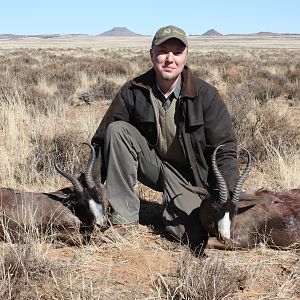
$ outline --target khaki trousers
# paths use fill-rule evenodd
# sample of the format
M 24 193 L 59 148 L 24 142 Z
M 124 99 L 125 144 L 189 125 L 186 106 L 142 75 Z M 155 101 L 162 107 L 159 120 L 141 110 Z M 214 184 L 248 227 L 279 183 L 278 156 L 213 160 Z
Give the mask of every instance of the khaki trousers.
M 135 127 L 126 122 L 121 121 L 117 121 L 110 124 L 107 129 L 104 146 L 104 157 L 107 168 L 107 180 L 106 182 L 109 202 L 112 208 L 111 221 L 114 224 L 128 224 L 139 221 L 140 200 L 133 189 L 138 180 L 145 185 L 155 190 L 163 192 L 164 207 L 163 218 L 166 232 L 182 242 L 193 243 L 203 240 L 202 232 L 199 220 L 199 209 L 201 202 L 201 198 L 197 195 L 183 187 L 180 182 L 189 183 L 189 175 L 182 173 L 168 163 L 161 160 L 156 154 L 154 149 L 150 148 L 146 140 Z

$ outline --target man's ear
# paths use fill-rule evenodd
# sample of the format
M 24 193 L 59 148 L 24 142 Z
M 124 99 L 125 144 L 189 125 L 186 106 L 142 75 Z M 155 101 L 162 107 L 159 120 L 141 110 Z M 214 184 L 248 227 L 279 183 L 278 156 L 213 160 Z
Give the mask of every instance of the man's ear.
M 151 59 L 152 59 L 153 55 L 153 52 L 152 47 L 149 51 Z
M 187 65 L 188 57 L 188 46 L 186 50 L 187 50 L 185 61 L 185 65 Z

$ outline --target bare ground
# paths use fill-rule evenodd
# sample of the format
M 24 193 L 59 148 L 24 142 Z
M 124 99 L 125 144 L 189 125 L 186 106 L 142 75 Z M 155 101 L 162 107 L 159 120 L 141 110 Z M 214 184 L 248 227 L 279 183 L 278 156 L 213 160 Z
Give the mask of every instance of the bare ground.
M 30 272 L 25 285 L 18 286 L 23 290 L 23 296 L 15 299 L 225 299 L 300 299 L 299 287 L 300 281 L 300 255 L 295 251 L 282 251 L 260 248 L 242 251 L 226 251 L 209 249 L 205 251 L 206 257 L 196 257 L 184 246 L 168 241 L 151 231 L 148 227 L 140 225 L 138 229 L 128 233 L 126 238 L 118 237 L 114 243 L 104 243 L 96 242 L 78 247 L 65 247 L 57 248 L 43 243 L 42 250 L 50 270 L 44 279 L 40 276 L 36 278 Z M 234 287 L 231 292 L 222 294 L 229 287 Z M 203 280 L 207 280 L 207 285 L 203 285 Z M 217 271 L 221 274 L 218 280 Z

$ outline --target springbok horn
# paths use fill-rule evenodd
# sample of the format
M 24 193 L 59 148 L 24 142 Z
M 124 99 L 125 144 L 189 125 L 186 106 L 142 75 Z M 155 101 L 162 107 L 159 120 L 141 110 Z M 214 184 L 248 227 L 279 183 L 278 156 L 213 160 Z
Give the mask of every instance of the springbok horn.
M 231 198 L 232 202 L 233 203 L 237 205 L 239 200 L 242 187 L 249 174 L 253 163 L 251 155 L 248 150 L 244 149 L 243 148 L 240 152 L 240 154 L 242 150 L 246 151 L 248 160 L 247 165 L 241 176 L 239 178 L 235 184 L 234 190 Z
M 64 177 L 68 179 L 73 185 L 75 189 L 78 193 L 83 193 L 83 188 L 81 184 L 80 183 L 77 178 L 70 173 L 61 169 L 58 164 L 57 162 L 57 158 L 55 158 L 54 161 L 54 166 L 58 173 L 62 175 Z
M 85 173 L 85 177 L 86 183 L 88 187 L 89 188 L 93 188 L 95 187 L 95 183 L 93 179 L 92 172 L 96 156 L 95 150 L 93 146 L 90 144 L 86 142 L 82 143 L 86 145 L 90 148 L 91 151 L 89 159 Z
M 209 194 L 207 190 L 203 188 L 184 183 L 185 182 L 180 182 L 180 184 L 188 190 L 196 194 L 203 196 L 208 196 Z
M 216 178 L 219 191 L 219 199 L 218 199 L 220 203 L 226 203 L 227 199 L 228 190 L 224 179 L 218 168 L 216 161 L 216 154 L 219 148 L 223 146 L 224 145 L 219 145 L 214 151 L 212 155 L 212 167 L 214 174 Z

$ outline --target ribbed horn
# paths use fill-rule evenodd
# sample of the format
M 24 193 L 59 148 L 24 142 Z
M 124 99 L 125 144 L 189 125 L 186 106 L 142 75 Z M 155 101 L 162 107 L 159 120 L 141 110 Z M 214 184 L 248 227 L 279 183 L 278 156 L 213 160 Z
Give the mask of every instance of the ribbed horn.
M 89 188 L 93 188 L 95 187 L 95 183 L 93 179 L 92 173 L 95 160 L 96 156 L 95 150 L 93 146 L 89 143 L 85 142 L 83 144 L 87 145 L 90 149 L 91 151 L 89 159 L 85 173 L 85 177 L 86 183 Z
M 77 178 L 70 173 L 60 168 L 57 162 L 57 158 L 55 158 L 53 164 L 54 162 L 54 166 L 58 173 L 69 180 L 73 185 L 75 189 L 78 193 L 83 193 L 83 188 L 81 184 L 80 183 Z
M 227 200 L 228 190 L 224 179 L 218 168 L 216 161 L 216 154 L 219 148 L 225 145 L 219 145 L 214 151 L 212 155 L 212 166 L 213 172 L 216 178 L 219 192 L 219 199 L 218 199 L 220 203 L 226 203 Z
M 243 150 L 244 151 L 248 154 L 247 155 L 248 160 L 247 165 L 241 176 L 239 178 L 235 184 L 234 190 L 231 199 L 233 204 L 237 205 L 239 200 L 242 187 L 249 174 L 253 163 L 251 155 L 248 150 L 244 149 L 241 149 L 240 154 Z

